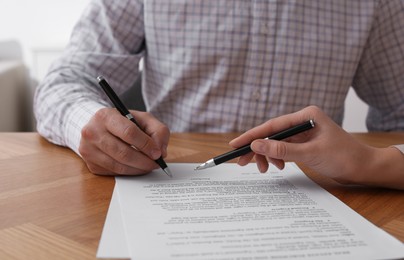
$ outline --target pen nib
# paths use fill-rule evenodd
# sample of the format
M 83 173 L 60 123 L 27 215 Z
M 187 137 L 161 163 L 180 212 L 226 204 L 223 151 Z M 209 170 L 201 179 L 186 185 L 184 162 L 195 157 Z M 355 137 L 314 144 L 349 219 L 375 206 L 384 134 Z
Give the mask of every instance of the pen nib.
M 196 170 L 200 170 L 204 169 L 204 167 L 206 163 L 204 163 L 200 165 L 193 169 Z
M 212 167 L 216 165 L 214 161 L 212 160 L 214 159 L 211 159 L 206 162 L 201 164 L 194 169 L 195 170 L 201 170 Z
M 171 172 L 168 167 L 166 168 L 164 168 L 163 170 L 171 179 L 173 176 Z

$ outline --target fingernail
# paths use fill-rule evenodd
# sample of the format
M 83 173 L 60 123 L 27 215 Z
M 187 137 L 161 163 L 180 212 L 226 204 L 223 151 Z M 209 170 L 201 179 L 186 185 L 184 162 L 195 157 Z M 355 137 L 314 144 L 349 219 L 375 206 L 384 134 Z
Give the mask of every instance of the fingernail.
M 258 164 L 258 168 L 260 172 L 260 173 L 264 173 L 264 170 L 261 164 Z
M 264 142 L 262 141 L 257 140 L 253 142 L 251 147 L 254 152 L 262 154 L 263 153 L 265 153 L 265 146 L 266 146 Z

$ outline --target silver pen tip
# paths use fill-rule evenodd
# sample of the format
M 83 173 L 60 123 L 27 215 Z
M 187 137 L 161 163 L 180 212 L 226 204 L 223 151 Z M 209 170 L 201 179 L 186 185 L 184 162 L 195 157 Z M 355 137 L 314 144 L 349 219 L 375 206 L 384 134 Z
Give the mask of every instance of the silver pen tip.
M 195 170 L 200 170 L 212 167 L 216 165 L 214 159 L 211 159 L 207 161 L 206 162 L 201 164 L 194 169 Z
M 206 161 L 205 163 L 202 164 L 196 167 L 194 170 L 201 170 L 207 168 L 208 168 L 207 165 Z
M 173 176 L 171 172 L 168 167 L 166 168 L 163 169 L 163 170 L 168 176 L 172 178 Z
M 104 81 L 104 77 L 100 75 L 100 76 L 97 77 L 98 82 L 102 81 L 103 79 Z

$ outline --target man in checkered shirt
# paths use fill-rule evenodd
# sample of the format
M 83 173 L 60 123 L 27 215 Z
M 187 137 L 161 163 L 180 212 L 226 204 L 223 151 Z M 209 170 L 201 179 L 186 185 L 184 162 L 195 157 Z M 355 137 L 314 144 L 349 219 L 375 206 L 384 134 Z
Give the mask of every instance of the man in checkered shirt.
M 285 142 L 257 140 L 252 145 L 260 171 L 266 171 L 270 162 L 282 169 L 285 160 L 299 161 L 319 172 L 341 182 L 404 188 L 404 163 L 403 146 L 376 149 L 360 144 L 339 127 L 343 119 L 345 98 L 350 85 L 370 107 L 367 119 L 369 131 L 389 131 L 404 130 L 404 4 L 403 0 L 377 1 L 366 0 L 300 1 L 286 1 L 206 0 L 202 1 L 160 0 L 93 0 L 75 27 L 70 41 L 63 55 L 53 63 L 48 74 L 37 90 L 35 98 L 35 112 L 38 123 L 38 132 L 52 142 L 69 147 L 82 157 L 90 170 L 96 174 L 141 174 L 158 167 L 152 160 L 166 154 L 170 130 L 176 132 L 231 132 L 252 130 L 230 143 L 236 147 L 309 119 L 314 119 L 317 124 L 315 128 Z M 112 108 L 108 99 L 97 84 L 96 77 L 103 74 L 118 94 L 124 93 L 136 80 L 140 73 L 137 65 L 142 58 L 145 63 L 142 72 L 142 90 L 147 112 L 131 111 L 143 128 L 146 134 Z M 254 154 L 240 157 L 240 164 L 248 163 Z

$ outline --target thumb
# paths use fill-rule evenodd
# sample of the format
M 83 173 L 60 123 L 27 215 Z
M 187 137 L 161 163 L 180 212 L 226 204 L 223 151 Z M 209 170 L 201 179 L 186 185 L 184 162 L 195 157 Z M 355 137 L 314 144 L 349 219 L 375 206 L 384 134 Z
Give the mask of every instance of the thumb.
M 258 154 L 260 154 L 270 158 L 278 159 L 286 161 L 298 161 L 299 159 L 304 153 L 302 153 L 302 144 L 297 144 L 279 141 L 273 140 L 267 140 L 259 139 L 261 140 L 256 140 L 252 142 L 251 147 L 252 151 Z

